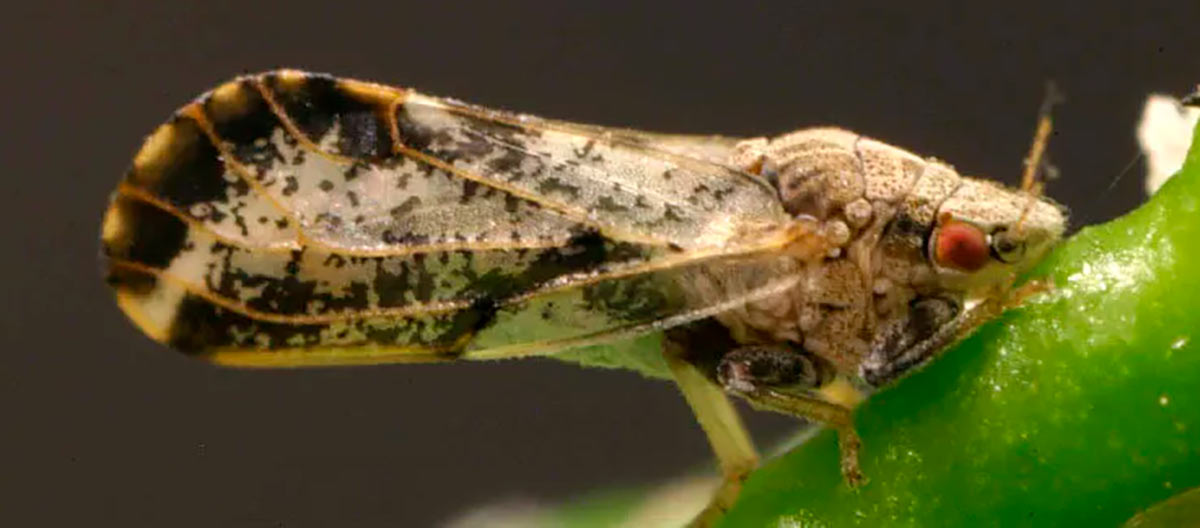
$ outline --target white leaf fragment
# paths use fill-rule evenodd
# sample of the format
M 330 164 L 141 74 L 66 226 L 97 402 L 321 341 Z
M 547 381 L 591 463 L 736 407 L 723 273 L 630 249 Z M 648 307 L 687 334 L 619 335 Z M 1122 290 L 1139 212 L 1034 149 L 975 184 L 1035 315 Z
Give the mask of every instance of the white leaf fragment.
M 1192 135 L 1200 116 L 1200 108 L 1183 106 L 1179 100 L 1171 96 L 1156 94 L 1151 94 L 1144 105 L 1142 116 L 1137 129 L 1138 142 L 1146 160 L 1146 171 L 1145 187 L 1147 194 L 1153 194 L 1161 185 L 1181 168 L 1192 140 Z

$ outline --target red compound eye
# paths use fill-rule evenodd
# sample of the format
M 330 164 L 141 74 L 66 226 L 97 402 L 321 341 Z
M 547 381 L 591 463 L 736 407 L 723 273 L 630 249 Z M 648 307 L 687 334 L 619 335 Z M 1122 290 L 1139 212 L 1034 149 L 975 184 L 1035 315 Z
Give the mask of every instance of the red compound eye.
M 980 229 L 969 223 L 952 220 L 948 220 L 939 227 L 936 236 L 933 252 L 934 259 L 938 265 L 965 271 L 974 271 L 983 267 L 989 261 L 989 249 L 987 237 Z

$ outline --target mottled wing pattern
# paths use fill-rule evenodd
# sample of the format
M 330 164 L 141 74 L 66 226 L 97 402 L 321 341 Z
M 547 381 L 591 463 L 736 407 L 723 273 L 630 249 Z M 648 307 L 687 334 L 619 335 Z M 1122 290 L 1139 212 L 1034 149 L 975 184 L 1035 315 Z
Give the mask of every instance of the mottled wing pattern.
M 745 139 L 741 138 L 710 134 L 706 135 L 658 133 L 626 128 L 610 127 L 553 120 L 541 120 L 549 127 L 590 137 L 613 144 L 652 150 L 702 161 L 716 165 L 728 166 L 734 157 L 736 145 Z
M 186 352 L 229 364 L 277 366 L 473 359 L 537 354 L 694 320 L 788 286 L 786 280 L 696 303 L 679 293 L 679 283 L 712 261 L 769 267 L 773 250 L 788 242 L 788 219 L 769 185 L 708 159 L 728 143 L 715 141 L 707 154 L 688 155 L 698 142 L 623 133 L 494 111 L 394 88 L 293 71 L 280 71 L 236 79 L 195 100 L 149 136 L 113 198 L 103 227 L 103 243 L 119 305 L 149 336 Z

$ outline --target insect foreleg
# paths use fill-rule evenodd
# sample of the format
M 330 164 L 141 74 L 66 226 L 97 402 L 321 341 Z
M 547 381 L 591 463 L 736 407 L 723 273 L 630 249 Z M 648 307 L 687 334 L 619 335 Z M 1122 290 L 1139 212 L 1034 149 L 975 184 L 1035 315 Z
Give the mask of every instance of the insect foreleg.
M 741 490 L 742 481 L 758 464 L 758 455 L 740 418 L 725 393 L 698 368 L 686 359 L 682 346 L 668 339 L 664 341 L 664 356 L 677 384 L 705 433 L 718 459 L 723 481 L 704 510 L 689 525 L 695 527 L 710 526 L 730 508 Z
M 1053 283 L 1045 279 L 1033 279 L 1014 289 L 1009 283 L 998 287 L 968 309 L 959 313 L 951 319 L 937 324 L 936 329 L 895 356 L 870 358 L 861 365 L 861 374 L 866 381 L 874 386 L 879 387 L 889 383 L 915 368 L 926 363 L 947 350 L 956 342 L 964 338 L 983 324 L 999 316 L 1006 310 L 1020 306 L 1028 297 L 1053 290 Z
M 783 345 L 746 347 L 731 352 L 722 359 L 717 369 L 718 379 L 727 391 L 740 396 L 759 408 L 815 421 L 834 428 L 838 433 L 842 474 L 852 487 L 860 485 L 864 479 L 858 463 L 859 437 L 853 426 L 850 408 L 804 393 L 817 388 L 834 377 L 832 371 L 814 357 L 805 352 Z

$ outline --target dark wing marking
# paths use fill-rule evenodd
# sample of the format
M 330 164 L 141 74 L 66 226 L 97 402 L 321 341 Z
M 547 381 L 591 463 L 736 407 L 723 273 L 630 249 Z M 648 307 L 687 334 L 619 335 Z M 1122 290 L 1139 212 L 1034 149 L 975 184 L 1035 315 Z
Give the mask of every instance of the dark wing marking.
M 230 363 L 274 365 L 349 363 L 526 355 L 679 324 L 781 288 L 775 283 L 695 299 L 684 291 L 689 278 L 717 260 L 743 262 L 750 271 L 809 231 L 796 230 L 764 183 L 744 174 L 640 140 L 634 131 L 613 135 L 598 129 L 502 113 L 422 96 L 411 91 L 284 70 L 235 80 L 189 104 L 146 140 L 106 214 L 103 239 L 120 305 L 150 336 L 183 350 Z

